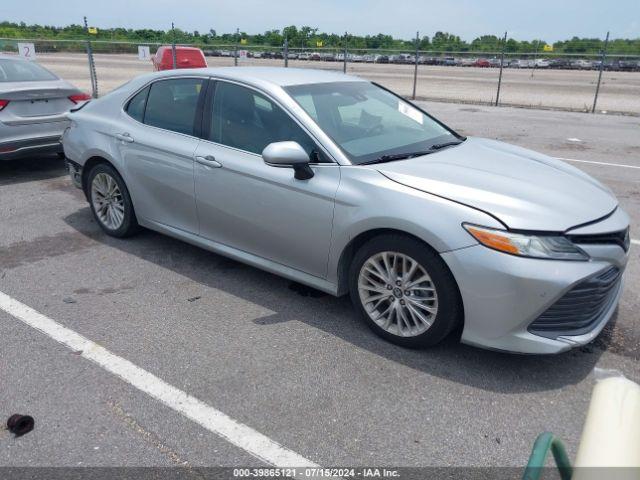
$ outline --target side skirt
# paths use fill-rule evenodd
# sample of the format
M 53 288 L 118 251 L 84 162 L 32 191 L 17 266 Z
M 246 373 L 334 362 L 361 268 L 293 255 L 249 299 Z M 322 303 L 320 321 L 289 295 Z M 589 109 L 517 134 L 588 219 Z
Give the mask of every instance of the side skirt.
M 249 253 L 202 237 L 164 224 L 143 219 L 137 219 L 142 226 L 185 242 L 252 266 L 288 279 L 311 287 L 337 297 L 337 286 L 324 279 L 317 277 Z

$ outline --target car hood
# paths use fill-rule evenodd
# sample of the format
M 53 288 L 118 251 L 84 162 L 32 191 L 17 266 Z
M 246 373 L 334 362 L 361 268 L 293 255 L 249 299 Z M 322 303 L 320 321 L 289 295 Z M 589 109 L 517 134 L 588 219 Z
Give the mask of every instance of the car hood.
M 519 147 L 493 140 L 469 137 L 464 143 L 432 154 L 401 161 L 371 165 L 390 179 L 401 184 L 482 210 L 496 217 L 510 229 L 563 232 L 575 226 L 596 220 L 609 214 L 617 207 L 618 201 L 609 189 L 582 171 L 554 158 Z

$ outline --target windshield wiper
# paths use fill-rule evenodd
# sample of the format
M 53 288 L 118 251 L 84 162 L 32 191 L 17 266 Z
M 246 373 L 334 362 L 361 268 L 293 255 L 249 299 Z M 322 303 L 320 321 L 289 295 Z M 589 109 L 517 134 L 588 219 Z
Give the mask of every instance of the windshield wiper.
M 430 151 L 441 150 L 439 149 L 445 148 L 451 146 L 459 145 L 463 141 L 461 140 L 457 141 L 453 141 L 439 144 L 435 144 L 430 147 Z
M 421 151 L 415 152 L 384 155 L 375 159 L 368 161 L 360 163 L 360 165 L 364 165 L 382 163 L 398 160 L 413 158 L 419 156 L 425 155 L 431 153 L 431 149 L 426 151 Z
M 431 145 L 428 150 L 422 151 L 384 155 L 373 160 L 368 161 L 360 163 L 360 165 L 366 165 L 382 163 L 398 160 L 402 160 L 430 154 L 443 148 L 460 144 L 463 141 L 454 141 L 438 144 Z

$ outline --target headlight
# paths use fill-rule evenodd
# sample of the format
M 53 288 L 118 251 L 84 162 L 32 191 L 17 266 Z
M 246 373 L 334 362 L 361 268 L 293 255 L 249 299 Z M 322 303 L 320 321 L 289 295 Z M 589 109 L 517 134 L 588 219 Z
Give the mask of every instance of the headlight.
M 464 223 L 463 227 L 481 244 L 489 248 L 513 255 L 536 258 L 566 260 L 589 260 L 588 255 L 564 236 L 552 235 L 530 235 L 483 227 Z

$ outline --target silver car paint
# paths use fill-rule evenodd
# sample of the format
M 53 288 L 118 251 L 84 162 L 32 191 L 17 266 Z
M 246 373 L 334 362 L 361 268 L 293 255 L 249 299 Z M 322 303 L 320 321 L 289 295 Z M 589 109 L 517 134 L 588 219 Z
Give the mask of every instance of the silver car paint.
M 54 80 L 15 82 L 0 82 L 0 98 L 10 101 L 9 105 L 0 112 L 0 143 L 8 145 L 15 143 L 25 145 L 20 153 L 28 154 L 36 149 L 49 146 L 59 146 L 59 138 L 68 124 L 66 114 L 70 109 L 78 106 L 69 100 L 68 96 L 82 92 L 78 88 L 66 81 L 58 78 Z M 11 61 L 22 62 L 27 62 L 28 60 L 11 57 Z
M 581 337 L 552 340 L 527 333 L 526 325 L 575 284 L 610 264 L 625 267 L 628 256 L 619 246 L 584 247 L 593 257 L 587 262 L 539 260 L 505 255 L 480 246 L 461 226 L 464 221 L 489 227 L 555 231 L 574 229 L 572 233 L 606 233 L 628 226 L 628 219 L 609 190 L 582 172 L 552 158 L 498 142 L 470 138 L 464 144 L 420 159 L 369 166 L 350 165 L 348 159 L 281 87 L 288 84 L 364 80 L 329 72 L 242 67 L 234 68 L 168 71 L 140 77 L 72 115 L 72 126 L 62 139 L 67 157 L 81 166 L 96 155 L 111 162 L 130 187 L 132 199 L 142 225 L 336 295 L 347 293 L 339 262 L 351 240 L 372 230 L 395 229 L 417 236 L 439 251 L 458 282 L 464 303 L 465 323 L 462 340 L 473 345 L 530 353 L 554 353 L 591 340 L 609 319 L 612 309 L 592 332 Z M 311 166 L 316 176 L 308 181 L 296 181 L 291 170 L 265 165 L 260 156 L 189 137 L 186 146 L 168 132 L 162 132 L 166 140 L 157 139 L 154 127 L 139 125 L 135 131 L 122 107 L 130 97 L 150 82 L 164 77 L 203 75 L 237 82 L 260 90 L 284 107 L 323 147 L 336 164 Z M 179 152 L 177 182 L 171 176 L 167 161 L 146 159 L 146 173 L 131 165 L 131 158 L 121 152 L 138 141 L 150 148 L 161 146 L 165 152 Z M 196 163 L 195 157 L 213 155 L 222 167 L 217 168 Z M 193 226 L 193 217 L 168 209 L 187 209 L 194 204 L 198 220 L 197 232 Z M 130 144 L 114 136 L 128 132 L 136 140 Z M 172 204 L 157 198 L 163 193 L 180 202 Z M 143 209 L 154 202 L 164 212 Z M 553 210 L 546 196 L 552 195 L 556 204 Z M 532 175 L 536 181 L 527 185 L 525 175 Z M 610 217 L 597 221 L 614 210 Z M 191 170 L 194 180 L 187 180 Z
M 192 233 L 198 233 L 198 223 L 195 200 L 193 192 L 194 176 L 194 154 L 199 143 L 198 138 L 141 124 L 123 112 L 119 113 L 121 120 L 112 132 L 113 136 L 112 141 L 116 148 L 118 157 L 122 159 L 122 167 L 128 180 L 127 184 L 136 207 L 136 214 L 148 220 L 180 229 Z M 131 141 L 121 140 L 115 136 L 127 133 Z
M 511 229 L 563 232 L 572 227 L 606 216 L 616 208 L 618 202 L 609 190 L 575 168 L 568 168 L 560 161 L 532 151 L 493 140 L 474 138 L 469 138 L 463 144 L 454 149 L 445 150 L 436 155 L 379 165 L 378 170 L 391 179 L 408 186 L 442 196 L 492 213 Z
M 335 195 L 340 183 L 340 168 L 334 164 L 313 167 L 315 175 L 310 181 L 295 180 L 291 169 L 266 165 L 261 156 L 202 140 L 195 155 L 203 157 L 213 155 L 223 168 L 213 168 L 197 163 L 195 169 L 195 195 L 200 224 L 200 235 L 210 240 L 230 246 L 320 278 L 325 278 L 327 273 L 327 260 L 330 247 Z M 295 233 L 290 230 L 294 225 Z

